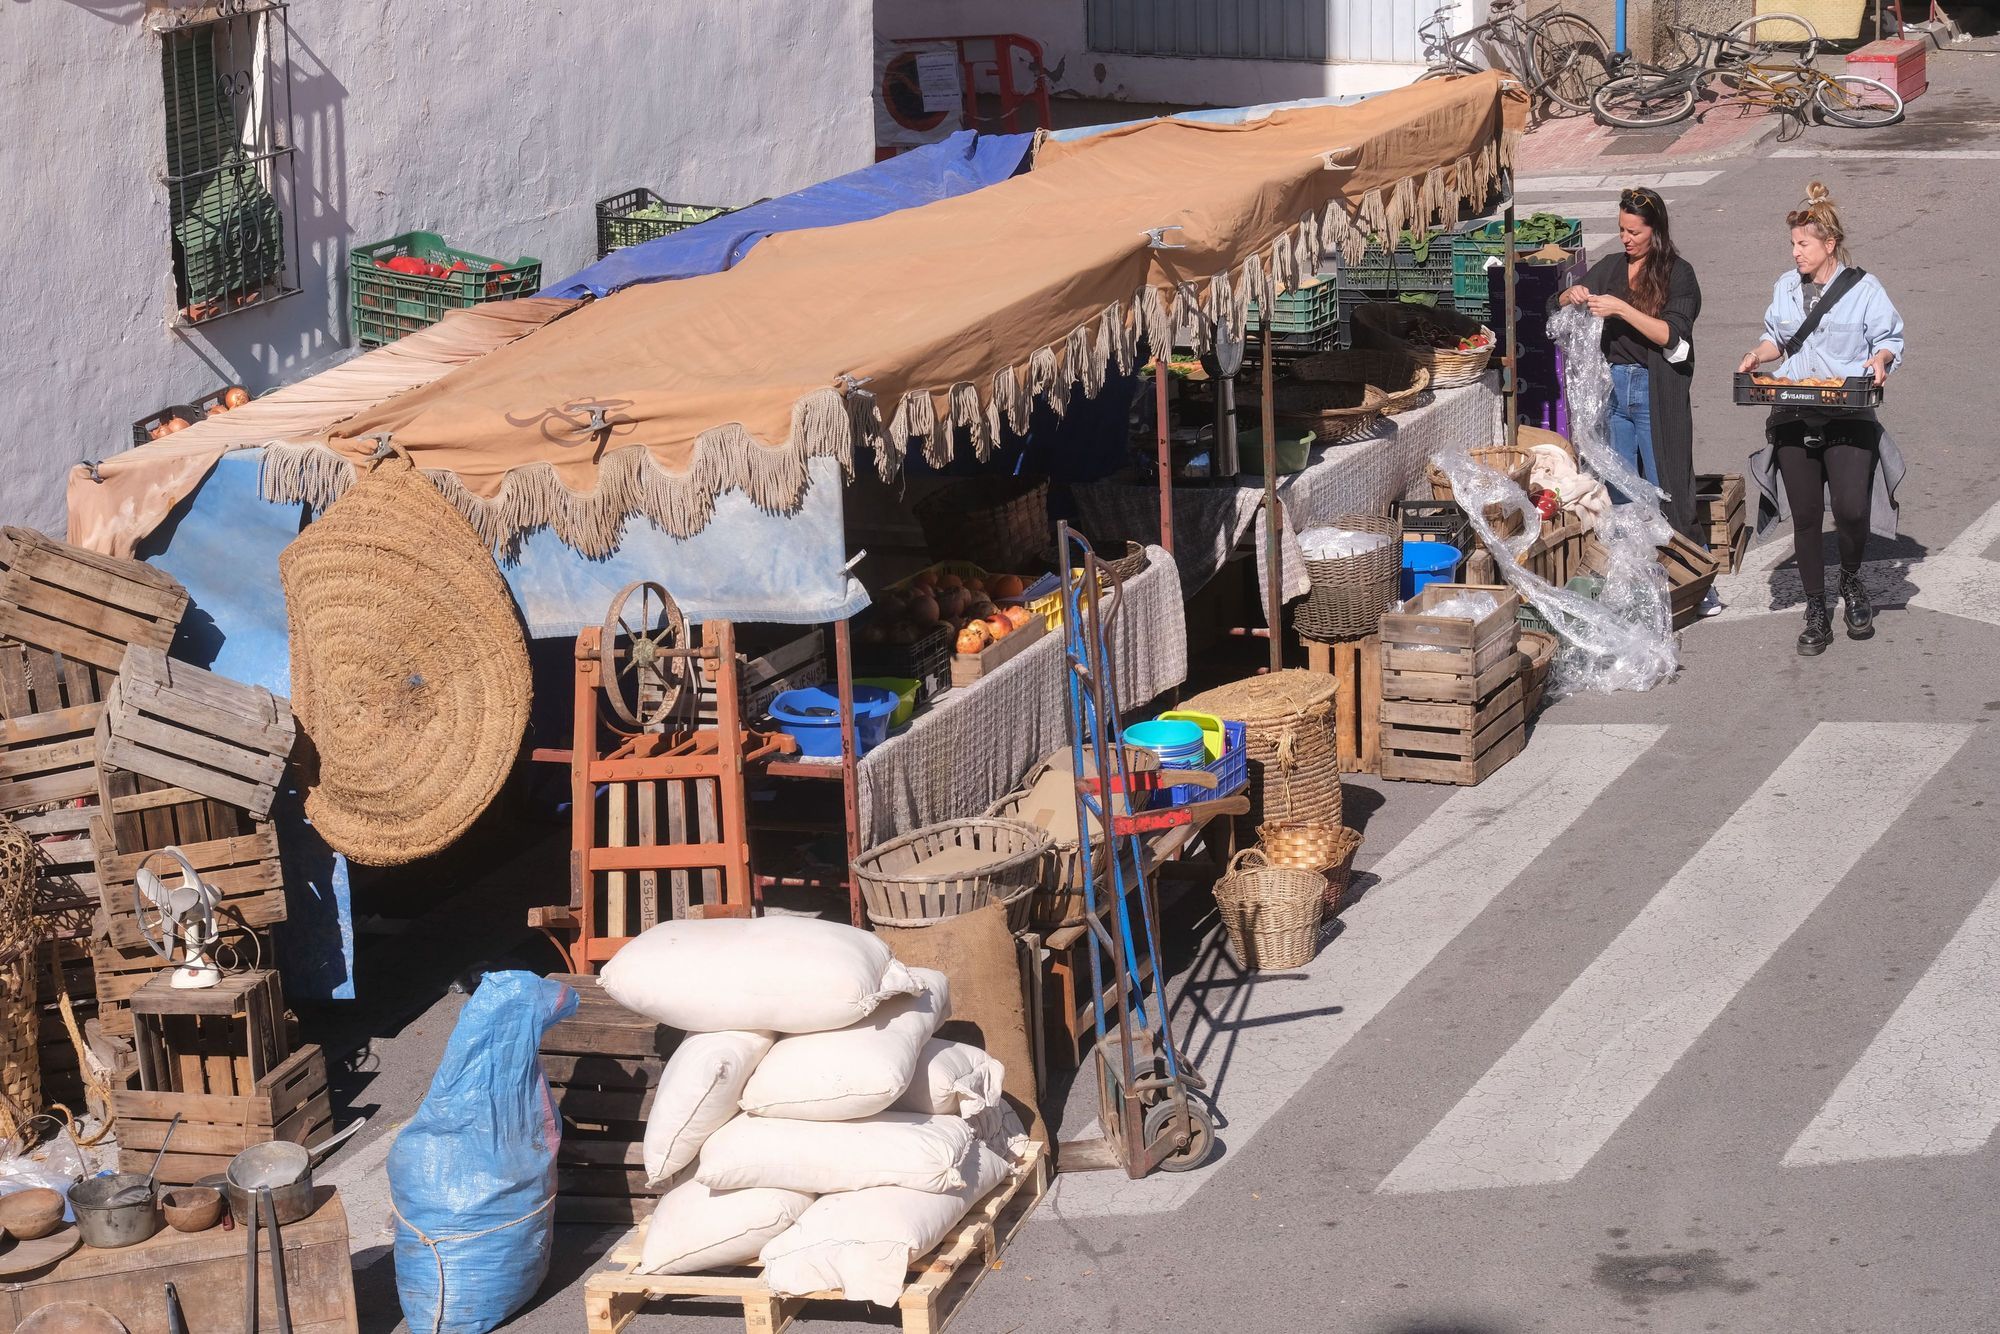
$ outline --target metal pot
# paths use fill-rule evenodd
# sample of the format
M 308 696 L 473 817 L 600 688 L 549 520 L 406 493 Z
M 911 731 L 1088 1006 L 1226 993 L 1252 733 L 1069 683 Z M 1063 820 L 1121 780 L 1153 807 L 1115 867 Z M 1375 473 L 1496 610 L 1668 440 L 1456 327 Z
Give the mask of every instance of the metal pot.
M 102 1249 L 115 1249 L 138 1244 L 158 1232 L 162 1224 L 156 1196 L 146 1175 L 133 1173 L 119 1173 L 84 1181 L 71 1188 L 69 1196 L 83 1244 Z M 130 1202 L 107 1207 L 104 1202 L 133 1187 L 146 1187 L 145 1195 Z
M 255 1145 L 242 1151 L 232 1160 L 224 1178 L 224 1189 L 233 1218 L 239 1226 L 248 1224 L 260 1190 L 270 1190 L 281 1226 L 301 1221 L 313 1213 L 313 1189 L 310 1152 L 302 1146 L 290 1142 L 276 1141 Z

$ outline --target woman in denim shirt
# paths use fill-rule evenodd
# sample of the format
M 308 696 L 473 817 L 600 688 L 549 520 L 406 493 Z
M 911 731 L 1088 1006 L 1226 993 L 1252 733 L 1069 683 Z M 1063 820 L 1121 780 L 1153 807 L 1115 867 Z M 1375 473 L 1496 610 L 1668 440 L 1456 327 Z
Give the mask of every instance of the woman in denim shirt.
M 1798 652 L 1809 657 L 1823 652 L 1833 639 L 1826 597 L 1822 534 L 1826 497 L 1830 494 L 1841 565 L 1840 591 L 1848 636 L 1858 640 L 1873 635 L 1873 610 L 1858 572 L 1870 530 L 1892 538 L 1896 531 L 1894 494 L 1903 474 L 1902 460 L 1872 410 L 1830 413 L 1796 408 L 1775 408 L 1766 427 L 1767 448 L 1751 459 L 1752 475 L 1759 487 L 1759 534 L 1789 513 L 1794 525 L 1795 556 L 1806 598 L 1805 626 L 1798 640 Z M 1850 265 L 1842 223 L 1824 184 L 1812 182 L 1805 207 L 1788 215 L 1795 269 L 1777 281 L 1760 344 L 1743 358 L 1738 371 L 1748 373 L 1776 360 L 1778 377 L 1793 380 L 1869 376 L 1880 386 L 1903 359 L 1903 321 L 1877 278 L 1866 275 L 1823 313 L 1818 326 L 1795 355 L 1783 350 L 1838 275 Z

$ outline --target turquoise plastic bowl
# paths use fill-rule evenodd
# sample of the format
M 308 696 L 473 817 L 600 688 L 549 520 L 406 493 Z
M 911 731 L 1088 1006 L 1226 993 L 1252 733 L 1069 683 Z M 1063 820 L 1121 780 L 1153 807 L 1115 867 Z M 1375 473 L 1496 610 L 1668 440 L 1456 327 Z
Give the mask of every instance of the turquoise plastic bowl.
M 1127 744 L 1154 752 L 1169 762 L 1185 759 L 1191 762 L 1199 762 L 1205 754 L 1205 739 L 1200 725 L 1189 721 L 1156 719 L 1135 724 L 1125 729 L 1123 737 Z

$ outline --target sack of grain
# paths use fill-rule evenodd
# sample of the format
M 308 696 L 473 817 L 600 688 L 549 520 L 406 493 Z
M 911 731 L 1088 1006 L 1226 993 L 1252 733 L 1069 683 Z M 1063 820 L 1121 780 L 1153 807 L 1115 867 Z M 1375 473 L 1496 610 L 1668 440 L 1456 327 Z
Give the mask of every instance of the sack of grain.
M 893 1110 L 958 1115 L 970 1119 L 1000 1102 L 1004 1071 L 1001 1065 L 983 1050 L 971 1044 L 948 1042 L 934 1038 L 925 1045 L 914 1076 L 904 1094 L 893 1104 Z
M 683 1041 L 665 1067 L 655 1092 L 643 1141 L 643 1160 L 649 1187 L 660 1188 L 696 1158 L 707 1138 L 736 1114 L 743 1089 L 774 1041 L 771 1033 L 723 1032 L 692 1035 Z
M 685 1274 L 752 1263 L 766 1243 L 785 1232 L 811 1205 L 813 1197 L 802 1192 L 762 1189 L 717 1192 L 690 1180 L 661 1197 L 647 1225 L 638 1274 Z
M 928 1041 L 949 1014 L 949 981 L 943 973 L 929 969 L 914 969 L 922 989 L 916 996 L 891 998 L 860 1023 L 835 1031 L 780 1038 L 761 1061 L 742 1092 L 741 1109 L 754 1115 L 821 1121 L 854 1120 L 888 1109 L 910 1086 Z
M 659 924 L 629 942 L 606 964 L 599 981 L 615 1001 L 638 1014 L 686 1032 L 765 1031 L 788 1034 L 820 1032 L 847 1027 L 868 1017 L 884 999 L 918 992 L 918 982 L 876 935 L 846 925 L 809 918 L 766 917 L 743 919 L 683 920 Z
M 818 1195 L 891 1184 L 935 1193 L 963 1186 L 958 1166 L 976 1139 L 975 1131 L 960 1117 L 884 1111 L 863 1120 L 840 1122 L 811 1121 L 741 1115 L 714 1132 L 701 1150 L 696 1179 L 715 1190 L 763 1188 L 796 1190 Z

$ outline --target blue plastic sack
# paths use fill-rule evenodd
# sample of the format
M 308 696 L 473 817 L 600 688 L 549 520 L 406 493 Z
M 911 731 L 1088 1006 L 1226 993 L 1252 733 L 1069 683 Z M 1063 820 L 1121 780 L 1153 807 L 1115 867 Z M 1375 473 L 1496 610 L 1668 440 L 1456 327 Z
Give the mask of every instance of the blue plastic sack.
M 488 973 L 462 1011 L 426 1098 L 398 1136 L 386 1162 L 395 1216 L 395 1266 L 400 1303 L 411 1334 L 482 1334 L 499 1326 L 533 1297 L 546 1276 L 550 1260 L 560 1123 L 537 1054 L 545 1029 L 576 1012 L 579 997 L 570 986 L 520 971 Z

